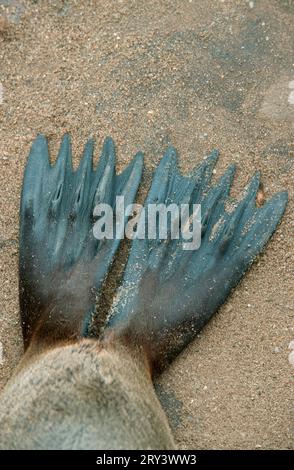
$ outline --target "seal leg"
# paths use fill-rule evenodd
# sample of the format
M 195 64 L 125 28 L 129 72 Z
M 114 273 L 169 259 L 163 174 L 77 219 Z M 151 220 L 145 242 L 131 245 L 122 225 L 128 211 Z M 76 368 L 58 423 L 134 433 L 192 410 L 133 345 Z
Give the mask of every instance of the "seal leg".
M 39 135 L 33 143 L 25 170 L 20 209 L 20 258 L 19 265 L 20 287 L 20 305 L 25 346 L 27 347 L 32 338 L 52 343 L 61 339 L 69 339 L 87 335 L 87 328 L 95 307 L 95 299 L 100 290 L 120 241 L 118 238 L 97 240 L 93 235 L 94 207 L 99 203 L 106 203 L 114 207 L 118 195 L 125 196 L 126 203 L 130 204 L 134 200 L 141 177 L 143 164 L 142 154 L 137 154 L 131 163 L 121 175 L 116 175 L 115 166 L 115 151 L 112 139 L 106 138 L 99 164 L 95 170 L 92 163 L 93 145 L 92 139 L 87 142 L 79 168 L 74 172 L 72 166 L 70 137 L 66 134 L 62 141 L 56 163 L 52 166 L 49 161 L 48 145 L 45 136 Z
M 195 336 L 223 303 L 231 291 L 238 283 L 255 258 L 261 251 L 273 233 L 282 216 L 287 203 L 287 193 L 283 192 L 277 194 L 260 208 L 256 206 L 256 197 L 259 186 L 259 173 L 255 175 L 249 184 L 242 200 L 234 203 L 234 210 L 230 211 L 226 210 L 226 205 L 231 199 L 229 194 L 234 175 L 235 167 L 231 166 L 214 187 L 209 187 L 210 175 L 217 156 L 214 152 L 190 177 L 182 177 L 176 168 L 176 154 L 173 149 L 169 149 L 157 169 L 146 203 L 155 202 L 173 203 L 189 202 L 190 206 L 196 203 L 201 204 L 201 244 L 198 250 L 183 250 L 184 239 L 151 240 L 138 238 L 134 240 L 121 287 L 118 291 L 109 319 L 106 334 L 115 332 L 143 346 L 146 350 L 153 368 L 161 369 L 183 349 Z

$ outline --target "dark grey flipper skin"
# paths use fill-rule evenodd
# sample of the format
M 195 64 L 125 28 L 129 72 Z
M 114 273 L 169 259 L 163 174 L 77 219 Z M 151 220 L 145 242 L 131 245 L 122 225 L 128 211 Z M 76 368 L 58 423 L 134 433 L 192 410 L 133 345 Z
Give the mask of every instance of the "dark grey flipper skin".
M 183 251 L 182 246 L 183 240 L 134 240 L 122 283 L 114 303 L 108 323 L 108 330 L 120 328 L 123 333 L 137 337 L 139 344 L 145 345 L 151 358 L 154 368 L 161 369 L 183 349 L 195 336 L 224 302 L 231 291 L 238 283 L 255 258 L 261 251 L 273 233 L 283 214 L 287 203 L 287 192 L 280 192 L 261 207 L 256 206 L 256 197 L 259 186 L 259 173 L 255 174 L 248 186 L 242 199 L 230 213 L 226 211 L 225 206 L 228 200 L 235 169 L 232 164 L 214 187 L 210 187 L 211 175 L 218 156 L 216 150 L 198 167 L 190 177 L 181 176 L 177 168 L 177 154 L 173 148 L 169 148 L 156 171 L 146 202 L 201 204 L 202 238 L 200 249 L 193 251 Z
M 115 154 L 114 143 L 110 137 L 105 140 L 101 157 L 97 168 L 93 170 L 93 141 L 89 140 L 86 144 L 81 162 L 77 170 L 73 172 L 70 139 L 69 135 L 65 135 L 62 141 L 56 163 L 50 165 L 47 139 L 40 134 L 33 143 L 25 170 L 21 200 L 20 217 L 20 255 L 19 266 L 20 288 L 20 304 L 25 345 L 29 344 L 33 332 L 44 338 L 48 338 L 51 343 L 62 338 L 71 339 L 87 334 L 87 327 L 95 307 L 95 298 L 98 294 L 119 245 L 120 239 L 97 241 L 93 235 L 93 209 L 97 203 L 107 203 L 114 207 L 116 195 L 125 195 L 127 205 L 133 202 L 141 179 L 143 164 L 143 155 L 139 152 L 121 175 L 117 175 L 115 169 Z

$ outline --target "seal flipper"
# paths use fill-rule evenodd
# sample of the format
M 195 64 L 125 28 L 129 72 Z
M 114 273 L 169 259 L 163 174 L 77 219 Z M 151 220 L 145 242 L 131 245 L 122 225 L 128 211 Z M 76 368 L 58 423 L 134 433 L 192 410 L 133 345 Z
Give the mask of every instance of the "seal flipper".
M 181 177 L 175 167 L 175 151 L 169 150 L 158 167 L 146 203 L 155 200 L 159 202 L 185 202 L 201 204 L 202 238 L 200 249 L 193 251 L 186 251 L 182 249 L 183 240 L 134 240 L 121 287 L 118 292 L 111 311 L 106 332 L 116 332 L 144 346 L 155 369 L 161 369 L 189 343 L 214 314 L 240 280 L 250 265 L 263 248 L 273 233 L 283 214 L 287 203 L 287 193 L 282 192 L 276 195 L 262 207 L 256 207 L 255 199 L 259 186 L 259 174 L 255 175 L 248 187 L 244 197 L 231 213 L 224 207 L 229 200 L 229 193 L 236 167 L 231 166 L 215 186 L 209 189 L 209 182 L 212 169 L 216 159 L 216 154 L 212 154 L 191 177 Z
M 93 235 L 93 214 L 94 206 L 99 203 L 107 203 L 114 207 L 116 195 L 125 195 L 127 203 L 133 203 L 142 174 L 143 163 L 142 154 L 138 154 L 122 174 L 117 176 L 115 170 L 115 151 L 112 139 L 106 138 L 97 170 L 92 168 L 93 141 L 89 140 L 84 149 L 83 157 L 77 170 L 73 171 L 71 159 L 71 145 L 69 135 L 65 135 L 61 144 L 58 157 L 54 165 L 50 165 L 47 139 L 40 134 L 33 143 L 25 170 L 20 209 L 20 258 L 19 265 L 20 287 L 20 305 L 25 346 L 27 347 L 33 335 L 44 342 L 45 338 L 52 344 L 55 340 L 73 338 L 86 333 L 88 324 L 95 307 L 95 301 L 119 244 L 119 240 L 96 240 Z

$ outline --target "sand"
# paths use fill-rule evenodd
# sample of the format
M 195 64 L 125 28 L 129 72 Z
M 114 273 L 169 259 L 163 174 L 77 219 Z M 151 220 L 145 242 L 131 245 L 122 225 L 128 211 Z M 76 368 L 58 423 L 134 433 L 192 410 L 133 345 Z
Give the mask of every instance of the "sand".
M 280 190 L 289 190 L 289 204 L 283 221 L 264 253 L 207 327 L 162 376 L 157 386 L 164 406 L 169 416 L 179 448 L 250 449 L 293 449 L 293 368 L 288 361 L 288 344 L 294 339 L 293 228 L 294 147 L 293 134 L 294 109 L 293 98 L 294 62 L 294 3 L 290 0 L 229 1 L 172 0 L 148 1 L 36 1 L 0 0 L 0 285 L 0 339 L 3 356 L 0 362 L 0 386 L 4 386 L 22 352 L 18 304 L 17 266 L 18 252 L 18 208 L 23 170 L 31 142 L 39 131 L 49 136 L 53 159 L 56 154 L 60 138 L 66 130 L 72 134 L 76 164 L 87 136 L 96 137 L 96 159 L 104 137 L 109 134 L 115 139 L 118 151 L 119 168 L 123 168 L 137 150 L 145 151 L 146 182 L 168 143 L 176 146 L 180 154 L 180 164 L 183 171 L 190 171 L 213 147 L 221 151 L 215 178 L 232 162 L 238 163 L 238 170 L 232 193 L 237 196 L 255 170 L 261 170 L 266 197 Z

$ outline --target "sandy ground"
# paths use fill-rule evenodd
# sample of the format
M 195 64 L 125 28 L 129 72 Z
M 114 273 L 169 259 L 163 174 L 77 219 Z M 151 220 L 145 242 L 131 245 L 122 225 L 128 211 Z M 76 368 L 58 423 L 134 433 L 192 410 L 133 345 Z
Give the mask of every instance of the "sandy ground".
M 255 170 L 260 168 L 267 196 L 284 189 L 288 189 L 290 200 L 284 220 L 264 253 L 213 320 L 164 374 L 157 386 L 180 448 L 267 448 L 293 448 L 293 369 L 288 362 L 288 344 L 294 337 L 293 228 L 293 162 L 294 82 L 294 4 L 292 0 L 250 1 L 227 0 L 107 1 L 34 1 L 0 0 L 0 170 L 0 338 L 3 355 L 0 367 L 0 386 L 4 385 L 22 352 L 18 305 L 17 264 L 18 252 L 18 212 L 21 183 L 25 161 L 32 140 L 38 132 L 47 133 L 54 157 L 61 136 L 66 131 L 72 132 L 76 163 L 86 137 L 95 136 L 97 140 L 97 159 L 103 138 L 111 134 L 116 141 L 121 169 L 139 148 L 145 152 L 147 179 L 169 142 L 180 151 L 182 170 L 190 170 L 214 146 L 221 151 L 216 177 L 232 161 L 239 165 L 233 192 L 236 196 Z

